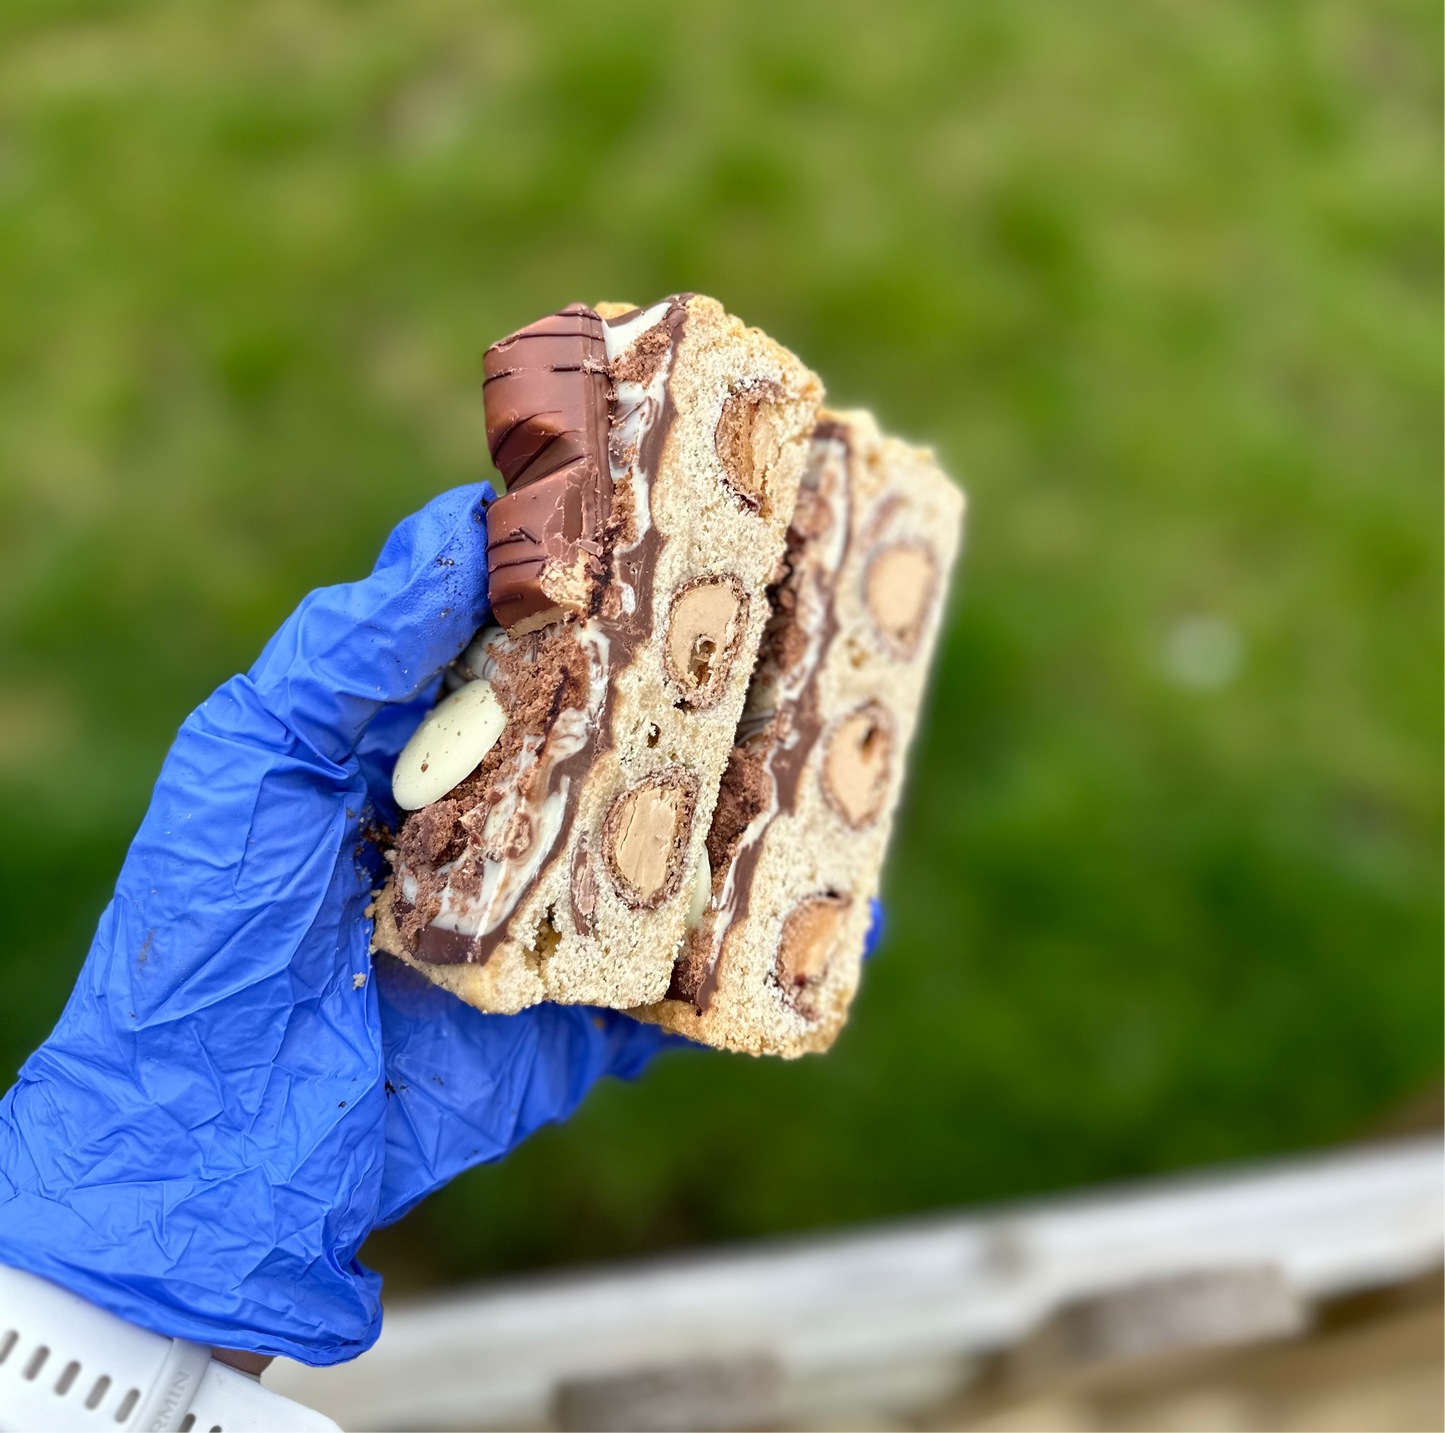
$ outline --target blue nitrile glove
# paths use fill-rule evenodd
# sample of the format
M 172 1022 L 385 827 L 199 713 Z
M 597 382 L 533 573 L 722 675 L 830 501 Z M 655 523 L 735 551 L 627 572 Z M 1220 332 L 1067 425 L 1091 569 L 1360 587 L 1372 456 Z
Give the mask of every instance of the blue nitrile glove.
M 620 1014 L 544 1004 L 512 1017 L 484 1016 L 384 956 L 373 979 L 366 909 L 377 866 L 360 833 L 370 790 L 387 801 L 391 761 L 427 706 L 439 669 L 467 644 L 486 614 L 483 487 L 447 492 L 395 530 L 367 580 L 313 592 L 275 635 L 249 674 L 227 682 L 182 725 L 62 1019 L 0 1105 L 0 1261 L 42 1275 L 148 1329 L 208 1344 L 329 1364 L 356 1356 L 379 1333 L 379 1279 L 354 1259 L 365 1236 L 469 1165 L 498 1158 L 541 1124 L 567 1116 L 600 1074 L 634 1075 L 667 1037 Z

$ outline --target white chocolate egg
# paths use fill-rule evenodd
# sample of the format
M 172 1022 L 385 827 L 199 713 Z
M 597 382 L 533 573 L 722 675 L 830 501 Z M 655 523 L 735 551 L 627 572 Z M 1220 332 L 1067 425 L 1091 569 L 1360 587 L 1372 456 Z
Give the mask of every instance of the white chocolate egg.
M 494 659 L 490 651 L 497 642 L 507 640 L 504 629 L 496 625 L 489 625 L 481 630 L 472 642 L 456 660 L 455 666 L 467 679 L 490 679 L 494 666 Z
M 712 875 L 709 857 L 704 845 L 693 878 L 686 929 L 693 930 L 700 924 L 706 912 L 712 893 Z
M 393 797 L 403 810 L 417 810 L 444 796 L 470 774 L 499 739 L 506 725 L 506 718 L 488 680 L 476 680 L 467 683 L 443 699 L 423 721 L 402 750 L 393 771 Z

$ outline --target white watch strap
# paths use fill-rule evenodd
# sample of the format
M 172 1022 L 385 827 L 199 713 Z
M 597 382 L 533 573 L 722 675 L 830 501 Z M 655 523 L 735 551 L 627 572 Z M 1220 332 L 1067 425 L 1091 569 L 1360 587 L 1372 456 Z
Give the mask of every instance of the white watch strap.
M 129 1433 L 133 1430 L 170 1430 L 174 1433 L 301 1433 L 338 1428 L 330 1419 L 262 1387 L 259 1382 L 210 1358 L 210 1348 L 146 1331 L 42 1278 L 0 1264 L 0 1430 L 15 1433 L 105 1429 L 109 1433 Z

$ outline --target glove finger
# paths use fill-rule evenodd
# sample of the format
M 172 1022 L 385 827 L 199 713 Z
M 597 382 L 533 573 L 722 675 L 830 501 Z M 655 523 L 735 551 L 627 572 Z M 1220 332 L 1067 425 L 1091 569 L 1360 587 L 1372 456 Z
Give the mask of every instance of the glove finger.
M 487 614 L 486 534 L 483 504 L 494 495 L 487 484 L 475 484 L 443 493 L 392 531 L 369 578 L 310 592 L 267 645 L 248 676 L 268 710 L 322 756 L 340 765 L 350 757 L 372 718 L 384 704 L 411 700 L 467 644 Z
M 887 921 L 885 910 L 881 901 L 875 897 L 870 902 L 870 922 L 865 938 L 863 959 L 868 960 L 876 953 L 886 935 Z

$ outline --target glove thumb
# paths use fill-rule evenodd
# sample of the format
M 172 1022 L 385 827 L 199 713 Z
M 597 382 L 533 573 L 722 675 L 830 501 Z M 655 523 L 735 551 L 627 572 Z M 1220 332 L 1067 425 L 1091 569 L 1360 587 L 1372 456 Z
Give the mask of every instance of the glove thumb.
M 495 496 L 488 484 L 473 484 L 444 493 L 394 529 L 367 579 L 312 591 L 274 635 L 248 675 L 265 708 L 316 751 L 339 765 L 349 759 L 372 717 L 385 704 L 409 700 L 469 641 L 488 613 L 484 503 Z

